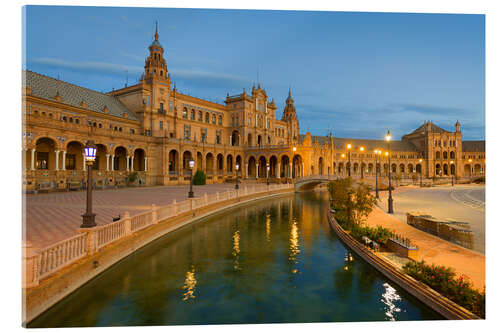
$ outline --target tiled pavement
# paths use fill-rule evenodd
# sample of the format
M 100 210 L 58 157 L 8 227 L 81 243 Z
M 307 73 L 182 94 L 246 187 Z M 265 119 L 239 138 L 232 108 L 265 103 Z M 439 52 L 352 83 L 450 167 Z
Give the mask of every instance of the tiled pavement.
M 82 215 L 86 208 L 86 191 L 78 191 L 30 195 L 26 195 L 24 203 L 25 210 L 24 215 L 26 219 L 23 225 L 23 239 L 29 241 L 36 248 L 42 248 L 77 234 L 76 230 L 82 223 Z M 122 215 L 126 210 L 132 216 L 144 211 L 151 209 L 151 204 L 161 207 L 170 204 L 174 199 L 181 201 L 187 198 L 189 186 L 164 186 L 160 187 L 150 187 L 98 190 L 93 191 L 93 211 L 96 215 L 96 224 L 101 225 L 111 223 L 113 218 Z M 234 190 L 234 184 L 210 184 L 202 186 L 194 186 L 194 193 L 196 197 L 221 191 Z M 246 185 L 240 185 L 241 190 Z

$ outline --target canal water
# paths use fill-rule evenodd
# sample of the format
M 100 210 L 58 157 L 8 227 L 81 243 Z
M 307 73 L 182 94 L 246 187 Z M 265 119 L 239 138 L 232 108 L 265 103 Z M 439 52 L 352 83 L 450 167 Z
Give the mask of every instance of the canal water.
M 163 237 L 131 255 L 85 285 L 30 323 L 29 327 L 120 326 L 251 323 L 288 323 L 366 321 L 417 320 L 442 319 L 439 315 L 399 288 L 355 255 L 350 253 L 330 228 L 326 216 L 328 201 L 327 192 L 307 192 L 259 202 L 236 208 L 200 221 Z

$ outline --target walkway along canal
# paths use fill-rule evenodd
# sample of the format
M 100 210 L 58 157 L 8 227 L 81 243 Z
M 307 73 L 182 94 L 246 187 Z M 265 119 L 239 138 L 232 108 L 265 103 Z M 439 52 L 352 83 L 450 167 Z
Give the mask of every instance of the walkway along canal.
M 355 321 L 416 320 L 443 319 L 438 314 L 388 280 L 356 255 L 350 253 L 329 226 L 327 218 L 328 201 L 327 192 L 306 192 L 248 204 L 208 217 L 169 234 L 142 248 L 90 281 L 31 322 L 28 327 L 49 327 L 198 324 L 251 323 L 285 323 Z

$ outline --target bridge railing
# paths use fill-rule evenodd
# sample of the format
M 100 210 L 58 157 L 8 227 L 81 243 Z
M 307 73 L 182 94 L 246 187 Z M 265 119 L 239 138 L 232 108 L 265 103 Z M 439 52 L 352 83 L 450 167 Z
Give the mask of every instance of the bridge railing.
M 37 250 L 25 244 L 23 250 L 23 266 L 25 270 L 23 282 L 23 288 L 29 288 L 38 285 L 40 279 L 51 275 L 81 258 L 94 254 L 110 244 L 167 219 L 171 219 L 187 212 L 218 203 L 252 195 L 273 192 L 293 188 L 293 184 L 260 184 L 253 186 L 246 186 L 237 190 L 229 190 L 184 200 L 177 203 L 175 199 L 171 204 L 161 207 L 153 205 L 151 209 L 131 217 L 128 212 L 124 213 L 120 220 L 104 225 L 92 228 L 78 229 L 79 234 L 44 248 Z M 173 226 L 179 222 L 173 222 Z

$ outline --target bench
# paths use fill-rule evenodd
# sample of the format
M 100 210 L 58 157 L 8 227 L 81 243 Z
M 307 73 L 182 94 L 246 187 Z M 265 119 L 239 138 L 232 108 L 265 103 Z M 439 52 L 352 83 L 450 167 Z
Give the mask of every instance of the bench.
M 67 182 L 67 186 L 68 190 L 80 190 L 82 187 L 82 181 L 80 180 L 76 180 L 70 180 Z

